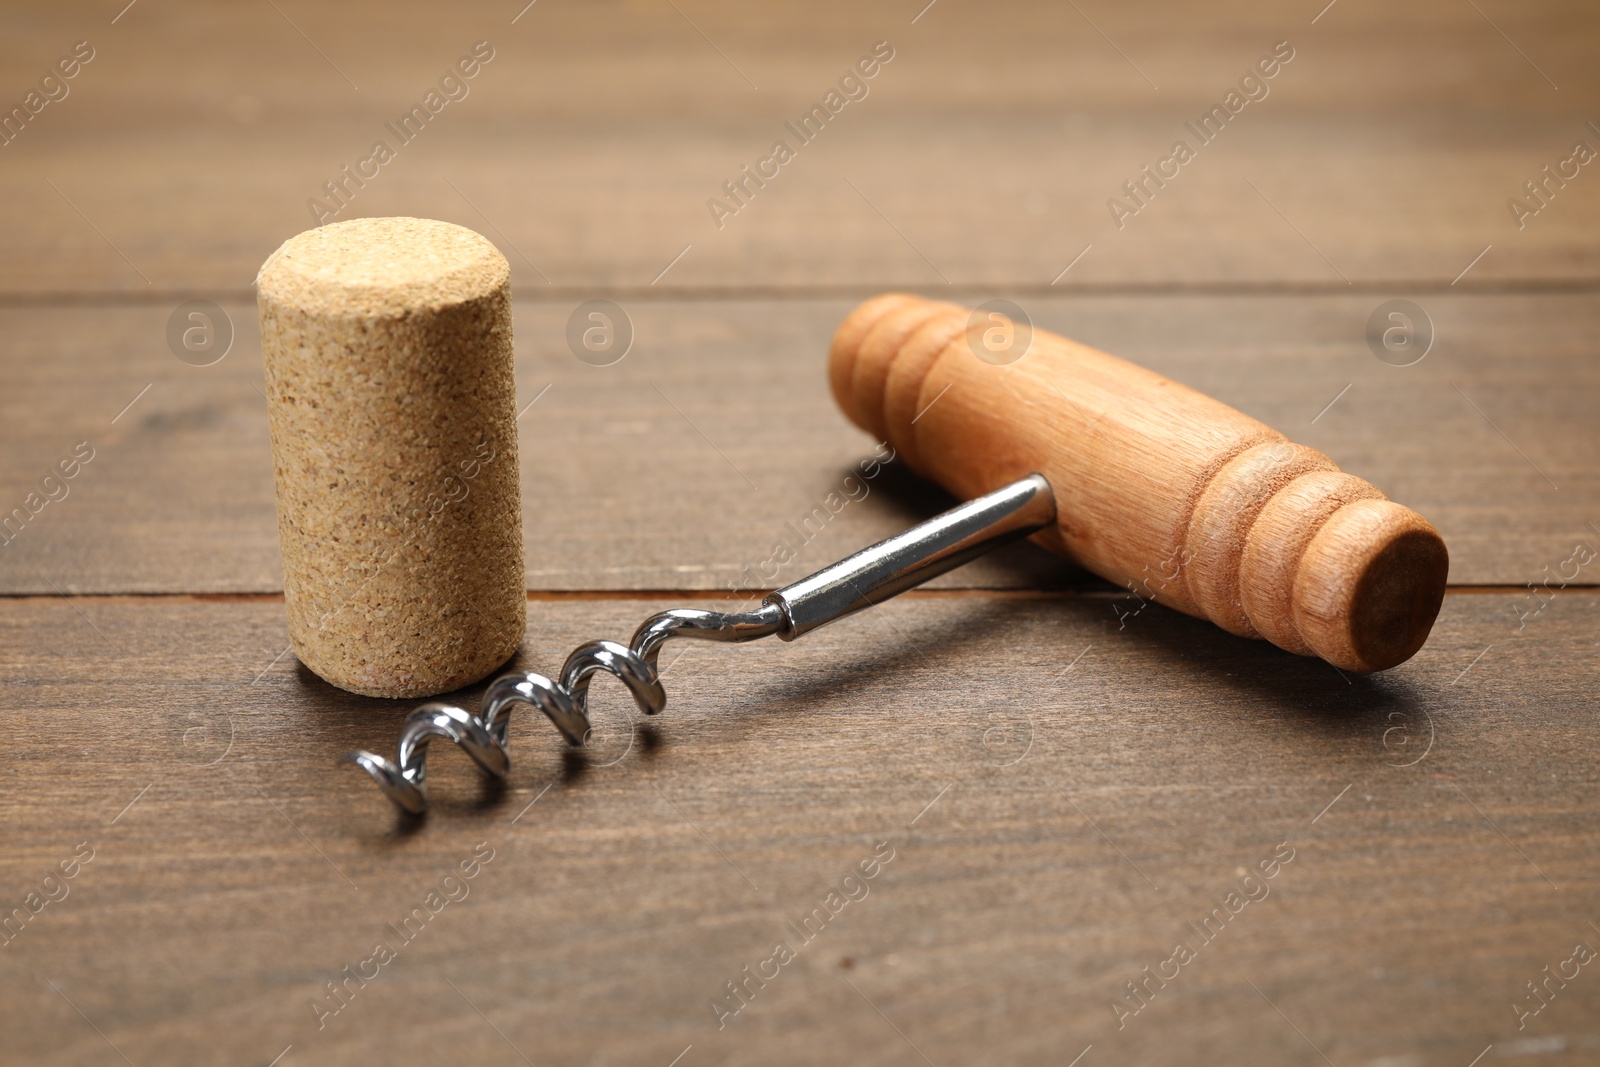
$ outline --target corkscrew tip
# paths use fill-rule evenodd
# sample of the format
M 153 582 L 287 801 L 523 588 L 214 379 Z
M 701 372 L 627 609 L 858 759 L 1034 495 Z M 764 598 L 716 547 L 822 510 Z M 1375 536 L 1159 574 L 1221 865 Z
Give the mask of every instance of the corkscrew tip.
M 349 752 L 340 758 L 339 763 L 355 765 L 366 771 L 395 805 L 411 815 L 421 815 L 426 811 L 427 801 L 425 790 L 418 784 L 414 784 L 407 779 L 396 765 L 382 757 L 370 752 L 358 750 Z

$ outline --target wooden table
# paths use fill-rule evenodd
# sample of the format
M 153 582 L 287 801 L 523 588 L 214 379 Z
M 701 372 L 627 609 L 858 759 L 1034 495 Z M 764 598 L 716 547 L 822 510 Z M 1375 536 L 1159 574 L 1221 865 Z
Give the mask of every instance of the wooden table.
M 301 0 L 184 6 L 116 1 L 14 9 L 0 43 L 7 108 L 83 39 L 94 56 L 0 153 L 1 511 L 20 506 L 82 441 L 93 453 L 0 551 L 0 650 L 10 734 L 0 772 L 0 1060 L 15 1063 L 1062 1064 L 1326 1063 L 1346 1067 L 1600 1063 L 1600 890 L 1596 667 L 1600 550 L 1599 172 L 1585 164 L 1536 204 L 1522 187 L 1600 140 L 1600 9 L 1576 2 L 1111 4 L 814 3 L 773 10 L 706 0 L 312 5 Z M 453 750 L 435 754 L 431 816 L 407 826 L 339 754 L 390 745 L 407 705 L 345 695 L 298 668 L 287 647 L 251 278 L 272 248 L 313 221 L 308 204 L 480 40 L 494 57 L 337 215 L 414 214 L 479 228 L 509 254 L 514 270 L 530 623 L 520 660 L 550 671 L 571 647 L 674 604 L 714 604 L 873 447 L 834 410 L 822 375 L 826 338 L 853 302 L 886 288 L 1017 301 L 1040 324 L 1172 374 L 1311 444 L 1436 522 L 1452 548 L 1452 587 L 1433 637 L 1415 660 L 1376 678 L 1351 677 L 1152 606 L 1022 547 L 797 643 L 669 651 L 667 713 L 635 723 L 617 687 L 596 687 L 603 736 L 587 758 L 565 755 L 548 723 L 518 712 L 511 783 L 497 793 Z M 938 510 L 946 499 L 893 467 L 805 544 L 783 581 Z M 720 228 L 707 205 L 881 40 L 894 58 Z M 1108 204 L 1282 40 L 1295 57 L 1119 229 Z M 563 337 L 573 307 L 598 296 L 621 304 L 637 332 L 628 358 L 605 369 L 578 362 Z M 1424 308 L 1436 339 L 1420 364 L 1393 367 L 1368 351 L 1367 317 L 1396 297 Z M 235 334 L 221 362 L 173 358 L 168 323 L 189 299 L 219 305 Z

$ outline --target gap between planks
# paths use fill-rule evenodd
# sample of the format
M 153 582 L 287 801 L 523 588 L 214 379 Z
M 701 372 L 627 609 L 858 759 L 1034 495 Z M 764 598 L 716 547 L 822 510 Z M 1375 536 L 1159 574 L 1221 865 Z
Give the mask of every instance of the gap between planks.
M 940 296 L 957 299 L 988 295 L 998 291 L 1026 297 L 1084 296 L 1089 297 L 1199 295 L 1226 297 L 1269 296 L 1344 296 L 1394 290 L 1423 295 L 1446 294 L 1503 295 L 1589 293 L 1600 291 L 1600 278 L 1549 278 L 1462 280 L 1459 284 L 1443 279 L 1359 279 L 1354 290 L 1348 285 L 1322 282 L 1238 281 L 1183 281 L 1076 283 L 1058 286 L 1039 281 L 958 282 L 940 290 Z M 607 286 L 520 286 L 513 292 L 516 302 L 559 304 L 601 296 L 632 301 L 658 303 L 717 301 L 865 299 L 886 291 L 927 290 L 926 282 L 890 280 L 869 285 L 670 287 Z M 120 292 L 48 291 L 37 293 L 0 292 L 0 308 L 22 309 L 64 306 L 139 306 L 191 299 L 208 299 L 219 302 L 253 303 L 257 297 L 253 288 L 132 289 Z
M 751 590 L 743 597 L 730 596 L 726 591 L 713 589 L 619 589 L 611 590 L 528 590 L 528 602 L 688 600 L 706 602 L 755 601 L 774 590 Z M 1106 588 L 1068 590 L 959 588 L 909 589 L 895 599 L 1107 600 L 1130 596 L 1129 590 Z M 0 593 L 0 601 L 46 601 L 58 599 L 113 602 L 185 599 L 197 602 L 282 602 L 285 596 L 280 592 L 234 593 L 178 592 L 120 592 L 116 593 Z M 1447 585 L 1446 596 L 1497 595 L 1523 595 L 1528 589 L 1524 584 Z M 1571 584 L 1550 593 L 1557 596 L 1595 595 L 1600 592 L 1600 584 Z

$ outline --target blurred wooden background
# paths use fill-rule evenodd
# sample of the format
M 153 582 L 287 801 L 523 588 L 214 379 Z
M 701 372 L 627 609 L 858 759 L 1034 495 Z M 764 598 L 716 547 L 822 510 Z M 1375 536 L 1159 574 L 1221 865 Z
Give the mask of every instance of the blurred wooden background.
M 700 0 L 312 5 L 300 0 L 198 3 L 21 5 L 0 12 L 0 105 L 12 109 L 81 40 L 95 55 L 0 151 L 0 512 L 10 512 L 83 440 L 95 456 L 0 552 L 0 667 L 13 735 L 0 766 L 1 1061 L 21 1063 L 444 1063 L 1323 1064 L 1401 1067 L 1600 1060 L 1600 973 L 1572 962 L 1576 942 L 1600 948 L 1596 726 L 1597 560 L 1553 591 L 1577 546 L 1600 551 L 1599 174 L 1584 164 L 1520 227 L 1506 203 L 1585 144 L 1600 150 L 1600 9 L 1576 3 L 965 4 L 731 5 Z M 1413 661 L 1378 678 L 1353 678 L 1133 600 L 1025 547 L 791 646 L 694 647 L 668 672 L 669 710 L 644 728 L 602 682 L 606 736 L 588 759 L 565 759 L 547 722 L 516 719 L 512 785 L 492 794 L 457 752 L 436 753 L 434 811 L 421 827 L 400 826 L 367 780 L 333 763 L 349 747 L 388 747 L 407 706 L 344 695 L 296 668 L 285 633 L 252 279 L 268 252 L 313 221 L 307 205 L 480 40 L 495 57 L 337 216 L 411 214 L 459 221 L 495 239 L 513 264 L 531 613 L 522 661 L 551 671 L 577 642 L 625 635 L 652 609 L 718 598 L 873 447 L 834 410 L 822 374 L 828 335 L 854 302 L 888 288 L 1021 303 L 1037 323 L 1164 371 L 1280 428 L 1433 519 L 1452 547 L 1452 590 L 1432 640 Z M 882 40 L 895 50 L 868 88 L 719 230 L 705 205 Z M 1106 206 L 1281 40 L 1295 58 L 1123 228 Z M 892 467 L 784 569 L 782 582 L 940 509 L 946 500 Z M 496 858 L 334 1016 L 313 1006 L 484 840 Z M 725 1025 L 730 991 L 882 841 L 896 858 Z M 1295 858 L 1133 1016 L 1127 993 L 1284 842 Z M 627 310 L 636 342 L 614 367 L 578 362 L 564 340 L 571 310 L 602 296 Z M 1368 351 L 1367 316 L 1395 297 L 1425 309 L 1435 340 L 1420 364 L 1392 367 Z M 174 358 L 167 323 L 184 300 L 213 301 L 232 323 L 232 350 L 210 367 Z

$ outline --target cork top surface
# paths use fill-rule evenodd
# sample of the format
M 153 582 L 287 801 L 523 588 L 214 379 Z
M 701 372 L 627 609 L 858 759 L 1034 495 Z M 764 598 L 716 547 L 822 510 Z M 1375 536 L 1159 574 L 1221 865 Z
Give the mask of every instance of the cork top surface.
M 470 229 L 442 221 L 405 217 L 351 219 L 311 229 L 290 238 L 265 261 L 256 279 L 261 297 L 311 314 L 325 316 L 380 317 L 459 304 L 486 296 L 508 282 L 510 264 L 490 241 Z

